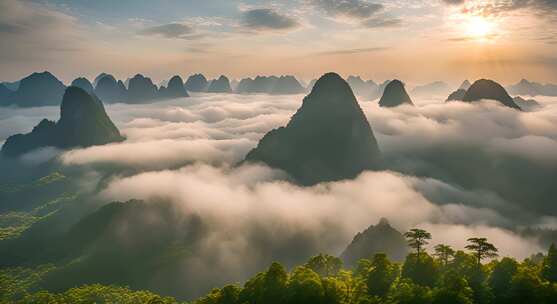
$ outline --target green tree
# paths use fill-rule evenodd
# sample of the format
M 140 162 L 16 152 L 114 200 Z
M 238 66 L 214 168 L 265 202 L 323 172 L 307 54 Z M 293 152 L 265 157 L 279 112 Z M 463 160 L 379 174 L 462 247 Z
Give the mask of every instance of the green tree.
M 308 262 L 304 265 L 311 269 L 322 277 L 326 277 L 333 276 L 337 275 L 343 264 L 341 260 L 337 257 L 332 256 L 327 254 L 320 254 L 310 258 Z
M 434 256 L 435 256 L 441 261 L 443 266 L 447 266 L 450 260 L 450 259 L 454 257 L 455 253 L 451 246 L 443 244 L 437 244 L 434 249 L 435 251 Z
M 361 259 L 357 261 L 357 265 L 355 270 L 354 273 L 355 276 L 367 277 L 368 272 L 370 271 L 372 266 L 372 262 L 368 259 Z
M 281 264 L 274 262 L 266 272 L 260 273 L 253 278 L 247 281 L 239 295 L 239 302 L 243 303 L 246 302 L 253 304 L 274 304 L 272 303 L 281 304 L 285 302 L 284 294 L 287 287 L 288 279 L 288 274 Z
M 357 275 L 353 275 L 351 271 L 341 270 L 338 275 L 339 281 L 343 290 L 344 297 L 341 302 L 347 304 L 360 303 L 366 295 L 367 291 L 366 280 L 363 276 Z
M 200 298 L 199 300 L 195 301 L 195 304 L 234 304 L 239 303 L 239 297 L 241 290 L 240 286 L 232 285 L 228 285 L 220 289 L 213 289 L 209 294 L 204 297 Z
M 467 281 L 469 286 L 471 287 L 474 293 L 474 300 L 477 304 L 489 302 L 491 296 L 486 281 L 486 272 L 483 265 L 478 266 L 474 255 L 465 253 L 466 252 L 460 250 L 456 252 L 452 262 L 448 265 L 447 270 L 456 272 Z
M 510 294 L 510 303 L 522 304 L 527 303 L 543 303 L 544 295 L 544 286 L 540 278 L 532 268 L 521 267 L 518 272 L 512 279 Z
M 400 280 L 396 286 L 392 288 L 389 294 L 390 303 L 403 304 L 428 304 L 432 303 L 432 292 L 429 287 L 423 286 L 416 284 L 409 280 Z
M 492 291 L 495 298 L 495 303 L 508 303 L 510 299 L 510 291 L 511 289 L 513 276 L 517 273 L 518 267 L 518 263 L 514 259 L 508 258 L 504 258 L 496 264 L 488 280 L 488 284 Z
M 408 243 L 410 247 L 416 250 L 416 253 L 419 257 L 421 253 L 423 248 L 423 247 L 429 243 L 428 240 L 432 239 L 431 238 L 431 234 L 424 230 L 415 228 L 403 234 L 407 239 Z
M 472 299 L 473 293 L 472 289 L 468 285 L 467 281 L 459 274 L 454 271 L 449 271 L 444 274 L 441 286 L 435 290 L 433 298 L 433 304 L 470 304 L 474 303 Z
M 542 265 L 542 277 L 550 282 L 555 283 L 557 283 L 557 249 L 555 245 L 556 244 L 551 244 L 550 248 L 549 248 L 547 256 L 544 259 Z
M 319 303 L 325 303 L 325 292 L 323 288 L 321 279 L 319 275 L 309 268 L 302 266 L 294 268 L 288 283 L 288 288 L 286 292 L 287 296 L 287 303 L 292 304 Z
M 464 247 L 472 252 L 476 258 L 478 268 L 481 266 L 481 260 L 488 258 L 494 258 L 498 256 L 498 249 L 492 244 L 488 242 L 486 238 L 470 238 L 467 240 L 470 244 Z
M 339 277 L 322 277 L 321 280 L 321 284 L 324 292 L 322 304 L 332 304 L 341 303 L 347 298 L 346 295 L 343 283 Z
M 384 297 L 388 292 L 391 286 L 398 276 L 398 266 L 390 262 L 386 255 L 387 254 L 379 253 L 374 256 L 372 263 L 372 267 L 368 274 L 366 282 L 367 286 L 368 293 L 373 296 Z
M 418 257 L 417 253 L 412 253 L 407 256 L 403 265 L 401 277 L 408 279 L 417 284 L 424 286 L 433 287 L 438 278 L 438 267 L 432 257 L 426 253 L 423 253 Z

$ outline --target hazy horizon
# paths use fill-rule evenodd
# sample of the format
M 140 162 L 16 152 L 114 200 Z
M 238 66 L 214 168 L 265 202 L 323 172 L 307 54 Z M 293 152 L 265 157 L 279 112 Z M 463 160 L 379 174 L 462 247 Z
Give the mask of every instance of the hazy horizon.
M 32 1 L 4 0 L 0 3 L 0 39 L 4 42 L 0 47 L 0 80 L 5 81 L 17 80 L 34 71 L 48 70 L 66 82 L 83 75 L 90 79 L 102 72 L 109 72 L 122 79 L 140 72 L 159 82 L 176 74 L 185 76 L 199 71 L 211 77 L 223 74 L 235 79 L 262 74 L 292 74 L 307 82 L 331 70 L 346 76 L 351 74 L 378 81 L 398 78 L 415 85 L 440 80 L 454 84 L 466 79 L 491 78 L 505 84 L 515 83 L 523 78 L 540 82 L 557 82 L 557 42 L 552 28 L 556 28 L 557 5 L 552 1 L 472 1 L 426 0 L 401 2 L 352 0 L 341 2 L 325 0 L 267 1 L 167 1 L 161 3 L 149 1 L 120 1 L 116 3 L 56 0 L 48 1 L 40 0 Z

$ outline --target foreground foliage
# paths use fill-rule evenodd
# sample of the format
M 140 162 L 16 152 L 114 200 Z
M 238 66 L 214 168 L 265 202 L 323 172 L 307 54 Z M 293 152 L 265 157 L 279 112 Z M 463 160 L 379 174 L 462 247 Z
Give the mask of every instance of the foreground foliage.
M 520 262 L 508 257 L 482 264 L 483 258 L 495 258 L 497 249 L 485 239 L 469 239 L 468 253 L 443 244 L 435 246 L 435 254 L 431 255 L 422 247 L 430 236 L 420 232 L 405 235 L 416 251 L 407 256 L 402 264 L 391 262 L 386 254 L 378 253 L 367 259 L 361 259 L 353 269 L 345 269 L 340 258 L 323 254 L 310 258 L 306 264 L 298 266 L 289 271 L 279 263 L 273 263 L 266 271 L 256 274 L 243 285 L 230 285 L 212 290 L 209 294 L 191 303 L 195 304 L 292 304 L 305 303 L 342 304 L 428 304 L 539 303 L 544 304 L 557 303 L 557 249 L 553 244 L 542 258 L 538 255 Z M 179 303 L 173 298 L 160 296 L 148 291 L 136 291 L 123 287 L 94 284 L 73 288 L 61 293 L 53 293 L 42 290 L 38 284 L 43 276 L 56 267 L 50 264 L 35 269 L 5 268 L 0 273 L 0 303 Z

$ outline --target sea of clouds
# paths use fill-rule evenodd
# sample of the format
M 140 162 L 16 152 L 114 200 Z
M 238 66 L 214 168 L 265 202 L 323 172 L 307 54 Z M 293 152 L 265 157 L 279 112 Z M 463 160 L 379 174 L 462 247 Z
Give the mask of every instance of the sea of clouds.
M 365 172 L 355 179 L 306 187 L 293 185 L 285 173 L 259 164 L 239 164 L 247 153 L 265 133 L 286 123 L 302 102 L 303 95 L 278 96 L 221 94 L 194 94 L 193 97 L 142 105 L 115 104 L 106 106 L 109 115 L 127 138 L 125 142 L 62 152 L 50 149 L 32 153 L 22 158 L 27 161 L 39 161 L 54 155 L 64 166 L 80 168 L 101 174 L 111 171 L 97 195 L 105 201 L 136 199 L 151 201 L 163 199 L 173 202 L 184 215 L 195 215 L 212 225 L 199 255 L 212 253 L 211 266 L 233 271 L 245 267 L 247 257 L 252 260 L 264 259 L 269 250 L 257 246 L 270 246 L 279 252 L 283 243 L 291 255 L 324 252 L 339 255 L 356 233 L 386 217 L 400 232 L 416 226 L 433 232 L 432 244 L 443 242 L 462 249 L 468 237 L 480 236 L 487 237 L 499 248 L 501 254 L 523 258 L 545 249 L 535 237 L 525 237 L 519 233 L 521 227 L 557 228 L 557 220 L 551 212 L 529 207 L 520 200 L 509 199 L 499 188 L 459 179 L 458 172 L 451 172 L 431 159 L 447 157 L 434 154 L 448 147 L 457 151 L 448 161 L 479 171 L 468 158 L 459 156 L 460 151 L 479 153 L 496 164 L 500 159 L 516 160 L 529 169 L 557 172 L 557 99 L 537 97 L 542 106 L 531 112 L 520 112 L 489 102 L 475 104 L 416 101 L 417 107 L 404 106 L 392 109 L 379 108 L 376 102 L 360 101 L 361 105 L 372 127 L 385 160 L 385 169 L 377 172 Z M 11 134 L 28 131 L 42 118 L 56 119 L 59 111 L 54 107 L 26 109 L 2 109 L 0 116 L 0 142 Z M 253 243 L 263 238 L 266 242 Z

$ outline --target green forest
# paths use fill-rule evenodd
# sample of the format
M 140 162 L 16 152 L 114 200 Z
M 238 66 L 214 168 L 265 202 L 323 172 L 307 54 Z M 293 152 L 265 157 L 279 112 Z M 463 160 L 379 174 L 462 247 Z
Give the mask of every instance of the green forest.
M 508 257 L 498 258 L 498 249 L 485 238 L 470 238 L 462 251 L 442 243 L 429 248 L 430 233 L 420 229 L 412 229 L 404 234 L 413 251 L 407 255 L 403 263 L 392 262 L 384 253 L 377 253 L 367 259 L 360 259 L 353 269 L 344 268 L 341 258 L 325 254 L 312 257 L 304 264 L 289 270 L 279 263 L 272 263 L 267 270 L 257 274 L 242 285 L 234 284 L 212 290 L 209 294 L 190 303 L 194 304 L 225 304 L 322 303 L 326 304 L 393 303 L 439 304 L 506 303 L 557 303 L 557 248 L 552 244 L 546 254 L 539 253 L 520 262 Z M 148 291 L 137 291 L 124 287 L 95 284 L 72 288 L 62 293 L 53 293 L 37 289 L 36 283 L 56 266 L 44 265 L 35 269 L 27 269 L 22 267 L 2 269 L 0 275 L 0 303 L 182 303 L 171 297 L 164 297 Z

